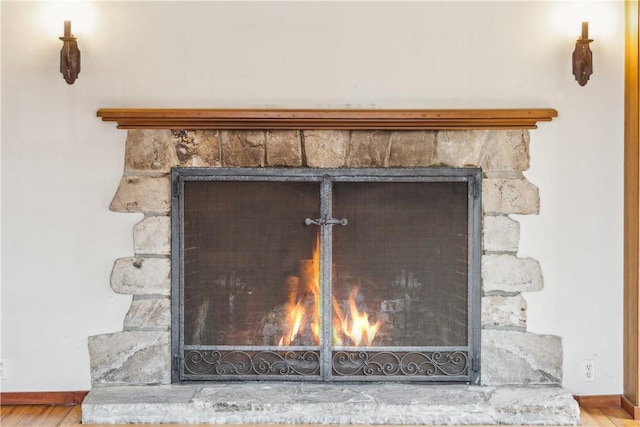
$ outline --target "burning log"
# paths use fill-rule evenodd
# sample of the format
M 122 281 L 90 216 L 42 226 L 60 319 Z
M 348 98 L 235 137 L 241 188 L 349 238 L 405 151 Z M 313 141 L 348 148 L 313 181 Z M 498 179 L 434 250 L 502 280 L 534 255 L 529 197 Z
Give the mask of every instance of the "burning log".
M 319 269 L 318 260 L 314 259 L 306 259 L 300 261 L 299 266 L 300 281 L 302 285 L 303 297 L 309 294 L 316 296 L 319 294 Z
M 319 253 L 316 246 L 313 259 L 300 260 L 298 270 L 298 276 L 289 276 L 284 280 L 287 291 L 287 302 L 273 309 L 264 319 L 262 331 L 263 342 L 268 345 L 288 346 L 293 345 L 317 345 L 319 341 L 319 269 Z
M 299 277 L 293 276 L 288 276 L 286 280 L 286 285 L 288 289 L 288 303 L 291 305 L 295 305 L 298 301 L 300 281 Z

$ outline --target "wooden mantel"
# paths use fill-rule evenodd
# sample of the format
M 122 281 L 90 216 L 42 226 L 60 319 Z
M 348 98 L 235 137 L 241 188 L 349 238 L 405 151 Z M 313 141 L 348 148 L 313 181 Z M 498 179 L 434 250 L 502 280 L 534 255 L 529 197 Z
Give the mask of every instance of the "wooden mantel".
M 535 129 L 538 121 L 548 121 L 557 116 L 557 111 L 549 108 L 541 109 L 457 109 L 407 110 L 303 109 L 150 109 L 105 108 L 98 110 L 97 115 L 105 121 L 116 121 L 119 129 L 310 129 L 357 129 L 380 130 L 442 130 L 491 129 Z

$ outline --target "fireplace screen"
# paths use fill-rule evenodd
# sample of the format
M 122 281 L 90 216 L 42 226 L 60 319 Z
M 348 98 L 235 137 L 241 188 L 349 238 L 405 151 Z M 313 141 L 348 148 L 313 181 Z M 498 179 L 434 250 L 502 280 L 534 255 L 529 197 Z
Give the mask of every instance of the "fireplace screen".
M 360 170 L 226 169 L 176 168 L 172 173 L 173 377 L 173 381 L 281 379 L 285 380 L 366 381 L 377 380 L 479 382 L 479 285 L 480 171 L 476 169 L 378 169 Z

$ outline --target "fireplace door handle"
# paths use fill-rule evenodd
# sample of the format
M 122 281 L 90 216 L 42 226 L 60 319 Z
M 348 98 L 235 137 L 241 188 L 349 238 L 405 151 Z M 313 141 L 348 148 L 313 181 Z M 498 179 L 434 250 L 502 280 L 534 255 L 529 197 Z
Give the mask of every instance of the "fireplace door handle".
M 345 226 L 349 223 L 348 222 L 346 218 L 339 219 L 333 218 L 326 219 L 322 218 L 317 219 L 305 218 L 304 222 L 306 226 L 311 225 L 319 225 L 317 226 L 326 225 L 341 225 Z

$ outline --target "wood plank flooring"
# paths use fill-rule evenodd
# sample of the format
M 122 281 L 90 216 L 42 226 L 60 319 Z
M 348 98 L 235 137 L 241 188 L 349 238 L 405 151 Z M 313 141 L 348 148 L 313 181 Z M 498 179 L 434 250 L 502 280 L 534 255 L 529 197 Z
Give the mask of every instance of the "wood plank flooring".
M 81 426 L 81 405 L 62 406 L 40 405 L 18 405 L 16 406 L 0 406 L 0 426 L 5 427 L 21 426 L 38 427 L 58 426 L 62 427 Z M 615 427 L 640 426 L 640 420 L 632 420 L 626 412 L 619 407 L 610 407 L 606 408 L 581 408 L 581 425 L 589 427 Z M 173 426 L 192 427 L 193 425 L 173 424 L 169 425 L 145 424 L 144 427 L 166 427 Z M 113 427 L 113 425 L 93 425 L 97 427 Z

